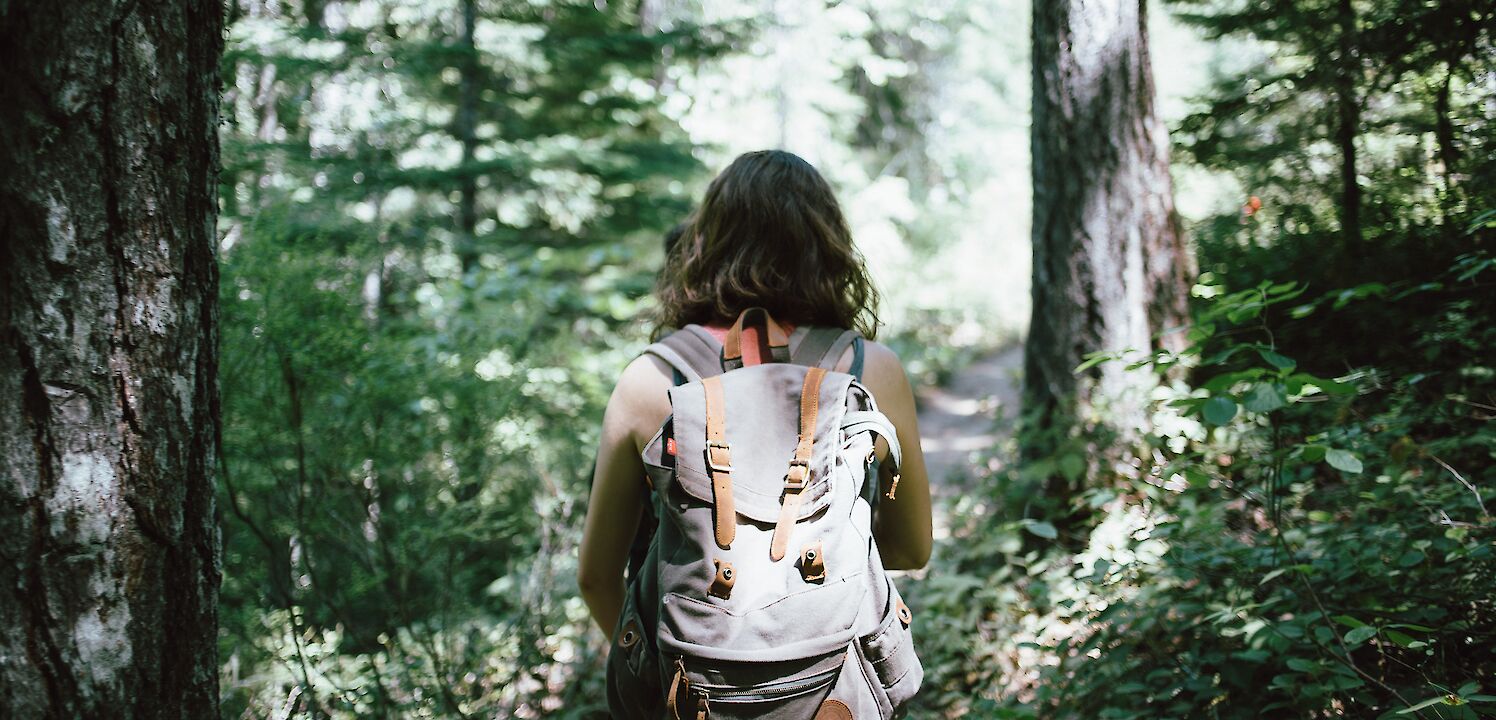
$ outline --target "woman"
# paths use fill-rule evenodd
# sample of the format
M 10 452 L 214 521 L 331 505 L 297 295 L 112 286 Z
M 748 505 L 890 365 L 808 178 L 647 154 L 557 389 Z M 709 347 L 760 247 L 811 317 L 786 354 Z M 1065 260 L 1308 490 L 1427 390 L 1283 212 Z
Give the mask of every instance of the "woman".
M 904 455 L 894 499 L 881 499 L 873 532 L 887 569 L 916 569 L 928 562 L 932 541 L 930 499 L 911 386 L 896 354 L 872 340 L 876 327 L 876 294 L 828 182 L 802 158 L 784 151 L 758 151 L 740 156 L 711 183 L 702 202 L 666 261 L 657 286 L 660 331 L 699 323 L 721 340 L 741 310 L 761 306 L 788 331 L 799 325 L 853 328 L 868 338 L 862 356 L 861 379 L 894 427 Z M 648 496 L 641 453 L 671 411 L 667 392 L 674 383 L 672 368 L 654 355 L 641 355 L 624 370 L 607 405 L 579 558 L 578 585 L 595 621 L 607 636 L 615 631 L 625 594 L 624 571 Z M 835 370 L 848 372 L 859 353 L 848 347 Z M 879 440 L 878 457 L 886 456 L 887 446 Z

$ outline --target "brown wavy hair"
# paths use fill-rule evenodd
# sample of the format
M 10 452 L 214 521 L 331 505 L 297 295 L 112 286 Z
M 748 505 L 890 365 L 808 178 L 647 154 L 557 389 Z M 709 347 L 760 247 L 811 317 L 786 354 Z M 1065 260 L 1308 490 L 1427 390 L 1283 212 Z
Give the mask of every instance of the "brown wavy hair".
M 711 182 L 699 207 L 686 222 L 681 238 L 671 245 L 657 283 L 656 335 L 687 324 L 731 323 L 744 308 L 764 307 L 775 319 L 790 323 L 851 328 L 872 339 L 877 331 L 877 293 L 829 183 L 806 160 L 783 150 L 764 150 L 740 155 Z

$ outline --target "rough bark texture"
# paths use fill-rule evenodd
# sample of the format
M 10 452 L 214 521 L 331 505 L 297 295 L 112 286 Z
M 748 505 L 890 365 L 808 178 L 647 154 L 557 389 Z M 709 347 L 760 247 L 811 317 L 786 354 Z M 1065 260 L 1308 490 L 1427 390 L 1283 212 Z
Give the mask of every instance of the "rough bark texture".
M 222 45 L 222 5 L 214 0 L 0 2 L 0 248 L 0 627 L 0 716 L 20 718 L 212 718 L 217 716 L 216 603 L 220 574 L 213 488 L 217 434 L 215 237 L 218 97 L 217 64 Z
M 1126 373 L 1120 363 L 1106 363 L 1078 377 L 1073 371 L 1087 352 L 1155 348 L 1154 333 L 1183 324 L 1192 263 L 1173 208 L 1166 130 L 1155 115 L 1144 4 L 1138 0 L 1035 0 L 1033 4 L 1033 121 L 1032 128 L 1033 226 L 1033 309 L 1025 357 L 1025 406 L 1041 429 L 1060 431 L 1099 420 L 1094 411 L 1104 404 L 1106 417 L 1117 429 L 1134 425 L 1142 418 L 1136 390 L 1139 373 Z M 1050 449 L 1030 446 L 1031 453 Z

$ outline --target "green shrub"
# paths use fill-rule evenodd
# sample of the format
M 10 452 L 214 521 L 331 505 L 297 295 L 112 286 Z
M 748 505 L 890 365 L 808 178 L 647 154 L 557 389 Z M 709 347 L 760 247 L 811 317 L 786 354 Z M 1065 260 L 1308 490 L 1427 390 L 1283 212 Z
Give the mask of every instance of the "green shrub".
M 1132 464 L 1110 468 L 1076 499 L 1091 519 L 1065 552 L 1048 522 L 993 520 L 1004 516 L 968 497 L 956 508 L 955 541 L 941 545 L 935 566 L 912 596 L 922 620 L 919 642 L 932 676 L 928 707 L 995 717 L 1192 717 L 1229 718 L 1405 715 L 1447 718 L 1496 714 L 1496 518 L 1491 517 L 1496 379 L 1488 349 L 1496 346 L 1489 256 L 1475 251 L 1435 278 L 1363 285 L 1310 297 L 1299 282 L 1268 282 L 1230 293 L 1207 274 L 1194 291 L 1201 304 L 1188 351 L 1137 359 L 1134 370 L 1158 373 L 1150 429 Z M 1314 373 L 1274 340 L 1278 321 L 1330 327 L 1374 306 L 1386 326 L 1385 341 L 1409 345 L 1386 358 L 1422 360 Z M 992 473 L 985 497 L 1003 497 L 1006 486 L 1023 485 L 1022 469 Z

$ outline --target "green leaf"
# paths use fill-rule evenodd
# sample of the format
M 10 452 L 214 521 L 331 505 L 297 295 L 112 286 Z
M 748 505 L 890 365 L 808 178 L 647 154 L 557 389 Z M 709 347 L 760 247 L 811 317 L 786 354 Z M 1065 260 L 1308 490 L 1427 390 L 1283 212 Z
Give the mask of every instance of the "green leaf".
M 1329 448 L 1322 445 L 1308 445 L 1303 447 L 1302 452 L 1302 456 L 1306 462 L 1318 462 L 1324 459 Z
M 1200 387 L 1214 394 L 1221 394 L 1228 390 L 1237 383 L 1262 377 L 1268 373 L 1260 368 L 1250 368 L 1245 370 L 1228 372 L 1217 375 L 1204 382 Z
M 1359 677 L 1354 676 L 1348 677 L 1340 675 L 1336 675 L 1329 678 L 1325 683 L 1334 690 L 1346 690 L 1364 685 L 1364 681 Z
M 1325 460 L 1333 467 L 1343 472 L 1354 474 L 1362 473 L 1363 468 L 1361 460 L 1352 452 L 1341 449 L 1329 449 L 1325 455 Z
M 1394 630 L 1388 630 L 1384 632 L 1389 640 L 1401 647 L 1407 648 L 1417 642 L 1414 638 L 1404 633 Z
M 1257 351 L 1264 361 L 1281 371 L 1292 371 L 1296 366 L 1296 361 L 1291 358 L 1268 349 L 1259 348 Z
M 1248 411 L 1258 413 L 1265 413 L 1284 407 L 1287 403 L 1286 393 L 1283 386 L 1276 383 L 1259 383 L 1252 386 L 1244 398 L 1243 404 Z
M 1316 310 L 1316 304 L 1312 303 L 1307 303 L 1293 308 L 1290 312 L 1292 319 L 1301 319 L 1310 315 Z
M 1229 422 L 1236 416 L 1238 408 L 1236 404 L 1231 398 L 1223 396 L 1216 396 L 1209 399 L 1201 409 L 1205 420 L 1214 425 L 1223 425 Z
M 1398 714 L 1409 714 L 1438 703 L 1451 704 L 1447 702 L 1447 696 L 1442 695 L 1423 700 L 1405 709 L 1399 711 Z
M 1042 538 L 1051 539 L 1057 538 L 1057 529 L 1051 524 L 1047 522 L 1037 521 L 1033 521 L 1024 523 L 1025 529 L 1031 533 Z
M 1098 351 L 1086 355 L 1085 360 L 1071 372 L 1077 374 L 1085 371 L 1093 367 L 1102 363 L 1117 359 L 1119 357 L 1116 353 L 1104 351 Z
M 1058 461 L 1058 466 L 1061 474 L 1068 480 L 1073 482 L 1078 479 L 1084 474 L 1086 465 L 1085 460 L 1082 456 L 1071 453 L 1060 457 Z
M 1373 626 L 1368 625 L 1355 628 L 1346 633 L 1344 638 L 1346 643 L 1351 646 L 1358 646 L 1377 634 L 1377 629 Z
M 1289 668 L 1300 672 L 1310 673 L 1319 669 L 1319 664 L 1313 661 L 1301 658 L 1291 658 L 1286 661 Z
M 1296 389 L 1293 394 L 1311 394 L 1304 387 L 1309 385 L 1321 392 L 1332 395 L 1348 395 L 1356 393 L 1356 386 L 1351 382 L 1342 382 L 1330 379 L 1322 378 L 1306 373 L 1295 373 L 1288 378 L 1289 386 Z

